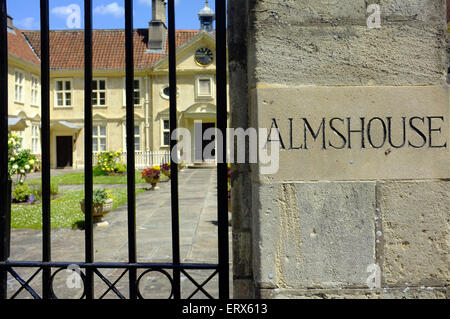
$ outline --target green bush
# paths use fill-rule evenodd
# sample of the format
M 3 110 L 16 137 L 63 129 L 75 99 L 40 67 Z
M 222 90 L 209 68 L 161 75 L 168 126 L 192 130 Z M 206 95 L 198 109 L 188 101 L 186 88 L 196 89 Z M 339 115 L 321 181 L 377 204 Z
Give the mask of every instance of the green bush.
M 93 192 L 93 204 L 104 204 L 110 197 L 106 191 L 104 190 L 106 189 L 94 189 Z
M 93 176 L 104 176 L 108 175 L 108 172 L 104 170 L 99 166 L 95 166 L 93 169 Z
M 30 188 L 27 184 L 17 184 L 12 194 L 14 201 L 21 203 L 27 202 L 32 194 L 32 190 Z
M 116 163 L 114 166 L 114 172 L 121 174 L 126 173 L 127 171 L 127 166 L 123 163 Z

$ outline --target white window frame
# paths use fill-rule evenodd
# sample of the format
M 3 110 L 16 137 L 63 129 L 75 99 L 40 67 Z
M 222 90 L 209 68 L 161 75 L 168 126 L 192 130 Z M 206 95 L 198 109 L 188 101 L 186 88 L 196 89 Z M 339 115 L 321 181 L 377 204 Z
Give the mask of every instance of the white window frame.
M 97 140 L 97 150 L 94 149 L 94 143 L 92 144 L 93 148 L 92 152 L 96 153 L 101 151 L 107 151 L 108 149 L 107 127 L 106 123 L 95 123 L 93 126 L 92 139 L 94 140 L 92 141 Z M 99 142 L 104 138 L 105 140 L 105 144 L 104 142 L 105 148 L 105 150 L 102 150 L 100 147 L 101 143 Z M 100 132 L 100 127 L 104 127 L 105 129 L 105 135 L 101 135 Z M 96 134 L 94 134 L 94 129 L 96 130 Z
M 24 103 L 24 93 L 25 79 L 25 75 L 23 71 L 22 70 L 16 69 L 14 74 L 15 86 L 14 97 L 14 101 L 20 103 Z M 20 79 L 18 82 L 18 74 Z
M 59 79 L 55 79 L 55 96 L 54 94 L 55 101 L 54 106 L 57 108 L 72 108 L 73 106 L 73 83 L 72 79 L 62 78 L 57 78 Z M 58 105 L 58 93 L 62 93 L 63 98 L 62 101 L 63 101 L 63 105 Z M 57 90 L 57 83 L 59 82 L 63 82 L 63 90 L 61 91 Z M 70 100 L 71 104 L 70 105 L 66 105 L 67 100 L 66 97 L 66 93 L 70 93 Z M 65 90 L 66 82 L 67 82 L 71 83 L 70 84 L 70 90 Z
M 31 80 L 31 105 L 34 106 L 40 106 L 40 79 L 38 76 L 32 75 Z
M 91 81 L 93 82 L 97 82 L 97 88 L 96 90 L 92 89 L 92 94 L 96 94 L 97 96 L 97 104 L 94 104 L 94 99 L 92 96 L 92 106 L 95 107 L 107 107 L 107 91 L 108 93 L 107 79 L 105 78 L 96 78 Z M 99 104 L 100 98 L 100 93 L 104 93 L 105 95 L 105 105 Z M 105 82 L 105 89 L 101 90 L 99 85 L 101 80 Z
M 170 147 L 170 119 L 168 118 L 161 118 L 161 123 L 160 121 L 161 129 L 161 147 Z M 169 133 L 169 144 L 166 145 L 164 142 L 164 135 L 165 133 Z M 166 130 L 164 127 L 164 122 L 167 121 L 169 122 L 169 126 Z
M 40 140 L 40 125 L 38 124 L 32 124 L 31 129 L 31 142 L 32 154 L 40 154 L 41 149 Z
M 139 92 L 139 104 L 134 104 L 135 107 L 140 107 L 143 105 L 144 91 L 143 85 L 143 81 L 141 77 L 135 77 L 134 80 L 135 81 L 139 81 L 139 89 L 135 89 L 134 86 L 134 82 L 133 83 L 134 93 L 137 92 Z M 123 88 L 124 86 L 123 93 L 123 107 L 126 107 L 126 78 L 123 78 Z M 134 101 L 134 95 L 133 97 L 133 103 Z
M 197 75 L 195 78 L 195 95 L 196 99 L 213 99 L 215 90 L 214 83 L 214 79 L 213 75 Z M 202 80 L 208 80 L 210 83 L 210 94 L 201 94 L 200 91 L 200 81 L 204 81 Z

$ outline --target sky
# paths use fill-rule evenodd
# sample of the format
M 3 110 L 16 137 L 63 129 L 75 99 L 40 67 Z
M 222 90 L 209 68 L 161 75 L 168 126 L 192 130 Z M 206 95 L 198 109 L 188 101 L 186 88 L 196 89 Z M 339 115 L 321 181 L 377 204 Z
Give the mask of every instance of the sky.
M 75 29 L 81 29 L 84 25 L 84 19 L 83 0 L 49 0 L 50 8 L 50 27 L 52 30 Z M 93 25 L 94 29 L 124 29 L 124 0 L 93 0 Z M 8 12 L 14 19 L 14 25 L 20 29 L 27 30 L 38 30 L 40 27 L 40 13 L 39 0 L 7 0 Z M 175 0 L 176 24 L 176 29 L 199 29 L 200 24 L 198 18 L 198 13 L 205 5 L 205 0 Z M 148 28 L 148 23 L 151 19 L 151 0 L 133 0 L 134 16 L 134 28 Z M 214 0 L 210 1 L 209 6 L 214 10 Z M 77 14 L 77 8 L 79 8 L 79 14 Z M 80 19 L 76 18 L 79 15 Z

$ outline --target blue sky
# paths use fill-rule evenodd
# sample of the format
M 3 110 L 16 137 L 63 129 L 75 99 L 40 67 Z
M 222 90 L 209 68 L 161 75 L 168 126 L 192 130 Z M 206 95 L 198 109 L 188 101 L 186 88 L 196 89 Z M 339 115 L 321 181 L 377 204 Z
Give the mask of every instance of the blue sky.
M 83 0 L 50 0 L 50 28 L 56 30 L 75 28 L 80 24 L 83 29 L 84 21 Z M 94 10 L 93 21 L 95 29 L 119 29 L 124 28 L 124 0 L 93 0 L 93 6 Z M 39 0 L 7 0 L 8 12 L 14 19 L 14 25 L 21 29 L 32 30 L 39 29 L 40 25 L 39 12 Z M 205 0 L 176 0 L 176 29 L 199 29 L 198 12 L 205 6 Z M 151 19 L 151 0 L 133 0 L 134 6 L 134 28 L 148 28 L 148 23 Z M 69 8 L 75 8 L 79 6 L 81 10 L 81 21 L 70 19 L 69 25 L 67 21 L 69 16 L 73 11 Z M 210 0 L 210 6 L 214 11 L 214 0 Z

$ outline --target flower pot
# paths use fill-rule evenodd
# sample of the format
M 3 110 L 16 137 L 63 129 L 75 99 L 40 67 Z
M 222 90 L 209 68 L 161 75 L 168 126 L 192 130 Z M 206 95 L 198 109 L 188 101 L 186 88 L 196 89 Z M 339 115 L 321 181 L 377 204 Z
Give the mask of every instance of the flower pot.
M 113 205 L 113 199 L 109 198 L 104 204 L 93 204 L 93 211 L 94 223 L 98 223 L 101 222 L 103 217 L 107 214 L 112 211 Z M 85 200 L 82 200 L 80 203 L 83 213 L 85 213 Z
M 147 183 L 152 185 L 152 188 L 153 190 L 156 189 L 156 184 L 160 182 L 160 178 L 155 179 L 155 178 L 150 177 L 146 177 L 144 178 Z

